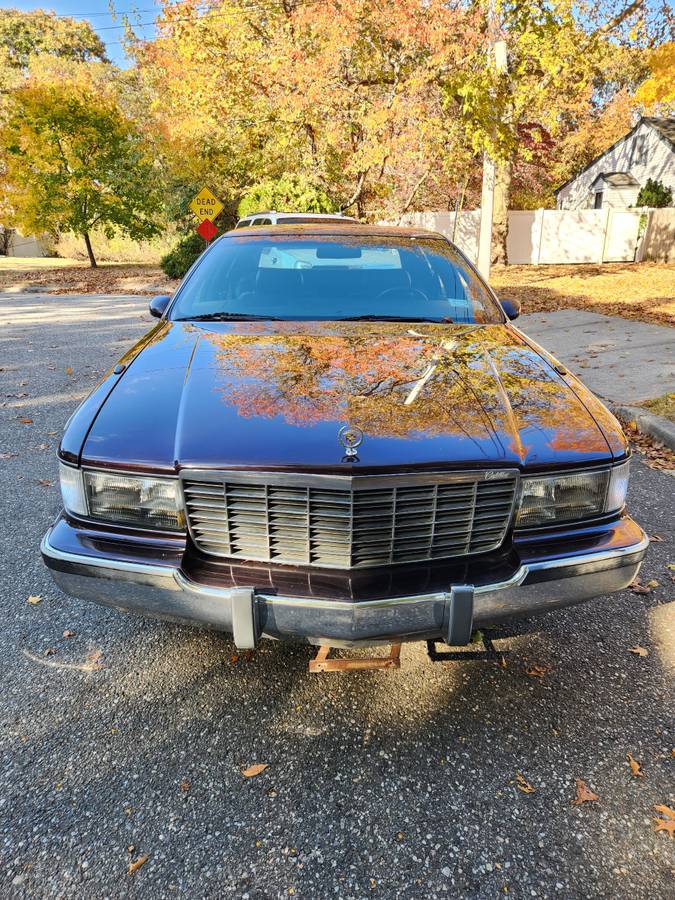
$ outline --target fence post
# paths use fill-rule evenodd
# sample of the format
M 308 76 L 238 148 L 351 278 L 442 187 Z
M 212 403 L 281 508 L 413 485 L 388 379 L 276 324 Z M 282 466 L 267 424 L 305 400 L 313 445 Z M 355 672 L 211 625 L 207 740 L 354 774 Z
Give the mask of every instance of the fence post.
M 635 257 L 635 261 L 639 262 L 643 261 L 652 226 L 653 210 L 644 208 L 641 208 L 640 213 L 640 220 L 643 214 L 645 217 L 645 225 L 641 235 L 639 232 L 639 223 L 638 226 L 638 239 Z
M 599 261 L 599 264 L 603 265 L 606 250 L 607 240 L 610 228 L 609 227 L 610 225 L 611 207 L 607 206 L 607 212 L 605 217 L 605 221 L 603 237 L 601 244 L 601 249 Z
M 532 262 L 537 265 L 540 264 L 541 252 L 543 237 L 544 220 L 545 210 L 541 208 L 535 211 L 535 213 L 539 226 L 539 232 L 537 242 L 536 258 Z

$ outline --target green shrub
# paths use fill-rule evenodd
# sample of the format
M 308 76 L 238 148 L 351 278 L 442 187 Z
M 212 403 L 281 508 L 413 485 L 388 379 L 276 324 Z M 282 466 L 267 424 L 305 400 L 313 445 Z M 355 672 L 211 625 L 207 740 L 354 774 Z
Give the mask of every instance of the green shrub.
M 668 207 L 672 204 L 673 197 L 672 190 L 666 187 L 659 181 L 649 178 L 639 192 L 636 203 L 637 207 L 661 208 Z
M 275 210 L 288 212 L 327 213 L 336 211 L 337 207 L 333 200 L 319 187 L 312 183 L 304 175 L 284 175 L 279 178 L 262 181 L 252 186 L 244 195 L 238 206 L 238 214 L 240 218 L 259 211 Z
M 206 245 L 204 239 L 194 231 L 182 237 L 174 247 L 160 259 L 160 266 L 166 275 L 171 278 L 178 279 L 182 278 L 204 250 Z

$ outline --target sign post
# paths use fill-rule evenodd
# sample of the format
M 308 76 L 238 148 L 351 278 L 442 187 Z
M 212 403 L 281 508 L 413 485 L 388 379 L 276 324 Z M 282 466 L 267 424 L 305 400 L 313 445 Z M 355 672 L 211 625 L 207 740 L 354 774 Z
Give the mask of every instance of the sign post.
M 214 221 L 220 213 L 224 207 L 221 201 L 205 186 L 193 199 L 189 205 L 199 222 L 196 231 L 205 241 L 207 246 L 217 233 L 217 228 L 214 224 Z

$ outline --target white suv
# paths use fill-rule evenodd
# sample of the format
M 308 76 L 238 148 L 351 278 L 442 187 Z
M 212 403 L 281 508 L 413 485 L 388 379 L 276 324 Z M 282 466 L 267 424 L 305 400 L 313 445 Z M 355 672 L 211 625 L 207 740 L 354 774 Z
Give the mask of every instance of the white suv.
M 308 224 L 318 224 L 336 222 L 356 225 L 360 224 L 358 220 L 339 213 L 324 214 L 320 213 L 300 213 L 267 211 L 247 215 L 238 221 L 235 228 L 239 228 L 255 226 Z

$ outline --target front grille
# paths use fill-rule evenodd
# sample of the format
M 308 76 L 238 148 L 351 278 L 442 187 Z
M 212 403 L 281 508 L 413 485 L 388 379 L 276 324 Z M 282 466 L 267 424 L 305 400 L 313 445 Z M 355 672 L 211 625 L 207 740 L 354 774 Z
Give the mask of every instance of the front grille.
M 511 519 L 517 482 L 516 472 L 502 472 L 397 476 L 332 476 L 224 473 L 218 475 L 199 473 L 184 475 L 183 488 L 191 536 L 196 546 L 206 553 L 227 558 L 342 569 L 361 568 L 433 560 L 480 553 L 496 549 L 503 542 Z

